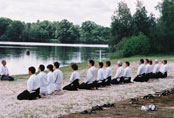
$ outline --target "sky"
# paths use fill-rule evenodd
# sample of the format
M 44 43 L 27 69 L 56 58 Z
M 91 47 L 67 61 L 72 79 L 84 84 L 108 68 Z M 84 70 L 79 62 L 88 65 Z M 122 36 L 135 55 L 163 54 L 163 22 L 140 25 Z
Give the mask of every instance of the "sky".
M 78 24 L 79 25 L 83 22 L 89 20 L 93 21 L 100 25 L 106 26 L 110 26 L 111 22 L 111 17 L 113 14 L 118 5 L 118 2 L 123 1 L 127 3 L 129 8 L 130 8 L 132 13 L 134 13 L 136 8 L 136 0 L 0 0 L 0 17 L 6 17 L 14 20 L 18 20 L 26 22 L 36 22 L 37 20 L 44 21 L 42 20 L 56 21 L 60 21 L 63 19 L 67 19 L 77 25 Z M 156 17 L 159 17 L 160 13 L 155 9 L 155 7 L 158 3 L 162 1 L 163 0 L 142 0 L 146 8 L 150 15 L 151 12 L 155 14 Z

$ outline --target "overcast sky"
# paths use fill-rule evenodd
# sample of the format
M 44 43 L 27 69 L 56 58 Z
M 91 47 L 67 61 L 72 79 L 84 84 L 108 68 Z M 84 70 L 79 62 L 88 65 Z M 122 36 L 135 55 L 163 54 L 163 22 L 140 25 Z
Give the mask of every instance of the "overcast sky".
M 79 24 L 79 25 L 83 22 L 87 20 L 90 20 L 95 22 L 98 24 L 106 26 L 110 26 L 111 21 L 111 17 L 114 11 L 117 7 L 117 3 L 121 0 L 0 0 L 0 17 L 6 17 L 10 18 L 14 20 L 19 20 L 27 22 L 36 22 L 38 19 L 42 21 L 42 20 L 59 21 L 63 19 L 67 19 L 75 24 Z M 147 9 L 149 13 L 153 12 L 157 18 L 159 16 L 159 12 L 154 9 L 156 8 L 154 8 L 158 3 L 162 1 L 163 0 L 143 0 L 143 2 Z M 126 2 L 131 10 L 132 13 L 135 12 L 135 6 L 136 0 L 122 0 Z

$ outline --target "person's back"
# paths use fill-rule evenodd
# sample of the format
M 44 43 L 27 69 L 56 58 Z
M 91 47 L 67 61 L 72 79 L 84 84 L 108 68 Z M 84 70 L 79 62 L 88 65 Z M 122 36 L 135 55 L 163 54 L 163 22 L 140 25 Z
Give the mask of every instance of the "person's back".
M 102 82 L 104 80 L 104 76 L 105 70 L 102 68 L 101 67 L 98 71 L 98 73 L 97 80 Z
M 141 75 L 145 74 L 145 65 L 143 64 L 141 64 L 138 69 L 137 74 L 137 75 Z
M 160 67 L 158 63 L 156 64 L 155 64 L 153 72 L 155 74 L 159 72 L 160 71 Z
M 130 62 L 125 62 L 125 66 L 124 73 L 123 72 L 124 83 L 130 83 L 131 81 L 131 70 L 129 66 L 130 66 Z
M 145 82 L 146 81 L 145 68 L 146 70 L 144 63 L 144 59 L 140 59 L 139 62 L 139 66 L 137 71 L 137 75 L 134 80 L 136 82 Z
M 48 94 L 52 94 L 55 90 L 55 81 L 53 77 L 53 64 L 52 66 L 51 64 L 47 66 L 47 72 L 48 70 L 47 78 L 48 84 L 47 88 L 47 92 Z

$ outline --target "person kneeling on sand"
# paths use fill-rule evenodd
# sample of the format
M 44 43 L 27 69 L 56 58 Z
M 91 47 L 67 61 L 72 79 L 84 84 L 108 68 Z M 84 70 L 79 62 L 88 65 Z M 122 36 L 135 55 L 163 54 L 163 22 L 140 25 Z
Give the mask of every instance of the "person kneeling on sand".
M 17 96 L 17 99 L 20 100 L 33 100 L 38 98 L 39 96 L 39 98 L 42 97 L 38 94 L 40 94 L 40 91 L 38 79 L 36 75 L 35 76 L 35 71 L 36 71 L 34 67 L 31 67 L 27 70 L 29 70 L 29 73 L 30 77 L 27 82 L 27 90 L 24 91 Z
M 70 84 L 64 87 L 63 90 L 75 91 L 78 90 L 79 86 L 80 75 L 78 71 L 77 72 L 78 68 L 78 65 L 76 64 L 72 64 L 71 67 L 73 72 L 72 73 L 70 79 Z
M 145 80 L 146 82 L 150 79 L 151 73 L 152 72 L 149 59 L 146 59 L 145 62 Z
M 102 83 L 102 86 L 110 85 L 111 81 L 112 74 L 112 70 L 110 66 L 111 66 L 111 62 L 110 61 L 106 61 L 105 66 L 106 68 L 105 73 L 105 77 L 103 78 L 105 78 Z
M 39 81 L 40 89 L 40 94 L 43 95 L 47 95 L 47 85 L 48 87 L 47 74 L 43 71 L 45 70 L 45 66 L 44 65 L 40 65 L 38 69 L 39 74 L 37 76 Z
M 2 67 L 0 69 L 0 75 L 1 75 L 0 79 L 3 80 L 14 81 L 14 78 L 10 76 L 9 77 L 9 73 L 8 69 L 6 65 L 6 60 L 2 60 Z
M 139 62 L 139 67 L 137 73 L 137 75 L 134 80 L 136 82 L 144 82 L 145 80 L 145 72 L 144 59 L 140 59 Z
M 48 70 L 47 78 L 48 84 L 47 88 L 47 92 L 49 95 L 54 93 L 55 89 L 55 81 L 53 77 L 53 64 L 52 66 L 51 64 L 47 66 L 47 72 Z
M 124 78 L 123 82 L 126 83 L 130 83 L 131 81 L 131 70 L 129 66 L 130 66 L 130 63 L 129 62 L 125 62 L 125 67 L 123 75 L 123 80 Z
M 98 65 L 98 69 L 97 82 L 97 87 L 101 87 L 102 85 L 103 80 L 104 82 L 104 78 L 105 70 L 103 68 L 103 62 L 99 62 Z
M 79 88 L 82 89 L 94 89 L 97 87 L 96 83 L 97 85 L 96 81 L 97 77 L 97 72 L 98 74 L 97 68 L 93 65 L 96 63 L 92 60 L 91 59 L 88 63 L 88 64 L 90 68 L 87 73 L 86 79 L 84 83 L 81 84 Z
M 63 74 L 61 70 L 59 68 L 60 64 L 58 62 L 54 62 L 54 69 L 53 76 L 55 84 L 55 94 L 59 94 L 59 93 L 62 89 L 63 78 Z
M 155 62 L 155 65 L 153 71 L 153 78 L 159 78 L 160 71 L 160 67 L 158 63 L 159 63 L 158 59 L 155 59 L 154 64 Z
M 168 69 L 167 60 L 163 60 L 162 63 L 163 63 L 160 69 L 160 71 L 159 78 L 166 78 L 167 76 Z
M 122 66 L 122 62 L 120 61 L 118 61 L 117 64 L 118 68 L 113 80 L 110 82 L 113 84 L 119 84 L 123 82 L 123 76 L 124 70 Z

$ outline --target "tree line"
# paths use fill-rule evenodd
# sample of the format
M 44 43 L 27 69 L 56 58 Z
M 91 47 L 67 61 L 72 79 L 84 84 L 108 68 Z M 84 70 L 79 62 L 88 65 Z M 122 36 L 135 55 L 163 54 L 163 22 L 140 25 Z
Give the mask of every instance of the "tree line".
M 137 0 L 136 8 L 136 12 L 132 15 L 128 6 L 125 2 L 121 2 L 118 4 L 118 8 L 114 13 L 112 17 L 111 32 L 111 37 L 109 41 L 109 46 L 110 44 L 111 51 L 115 53 L 115 56 L 122 57 L 122 56 L 126 57 L 136 55 L 146 55 L 150 53 L 161 53 L 170 52 L 174 51 L 174 20 L 174 0 L 165 0 L 161 3 L 156 6 L 156 9 L 160 11 L 161 14 L 159 18 L 155 18 L 153 14 L 148 15 L 148 13 L 145 7 L 141 1 Z
M 94 43 L 99 44 L 107 44 L 109 39 L 110 39 L 110 28 L 99 25 L 98 26 L 95 22 L 89 21 L 87 21 L 83 22 L 81 26 L 77 25 L 75 25 L 71 22 L 65 19 L 59 22 L 59 21 L 54 22 L 46 21 L 39 21 L 39 20 L 35 23 L 26 23 L 19 21 L 12 20 L 8 18 L 0 18 L 0 41 L 7 41 L 26 42 L 48 42 L 67 43 L 85 43 L 90 44 Z

